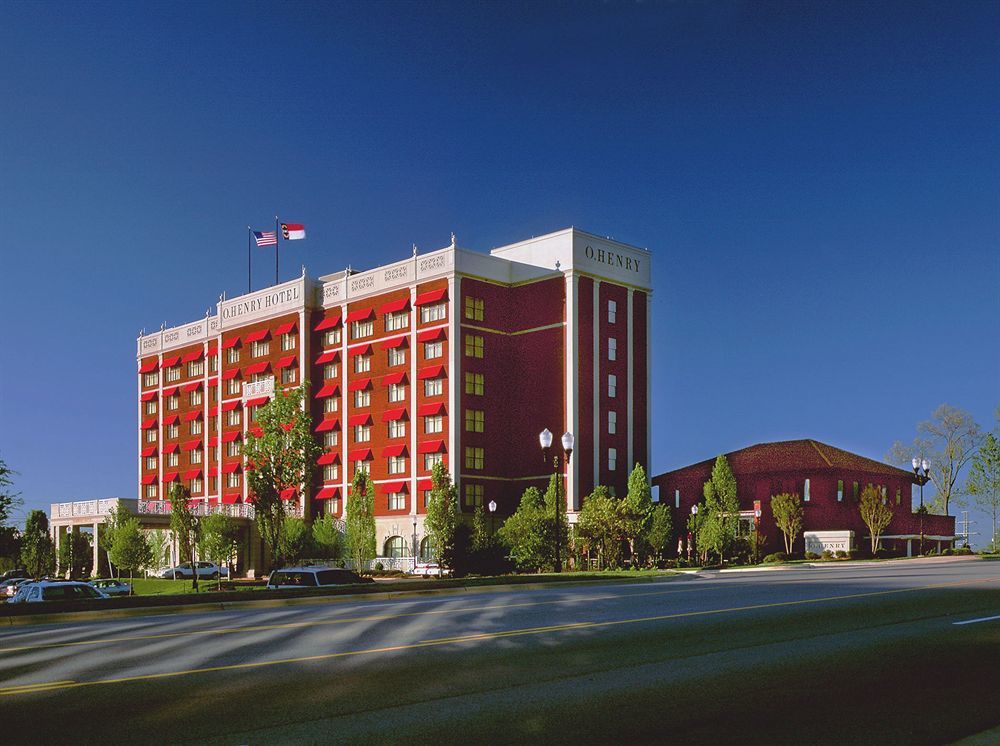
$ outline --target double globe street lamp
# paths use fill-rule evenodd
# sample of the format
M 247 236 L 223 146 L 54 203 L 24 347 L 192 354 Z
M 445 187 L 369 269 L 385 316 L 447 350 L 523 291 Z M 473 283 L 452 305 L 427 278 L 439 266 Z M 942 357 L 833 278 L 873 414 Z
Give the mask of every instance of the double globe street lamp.
M 919 459 L 915 456 L 911 461 L 916 480 L 920 487 L 920 508 L 917 510 L 920 515 L 920 555 L 924 555 L 924 516 L 926 512 L 923 499 L 923 487 L 929 480 L 929 468 L 930 464 L 927 459 Z
M 555 546 L 555 553 L 554 572 L 561 573 L 561 560 L 560 556 L 561 536 L 560 505 L 562 492 L 561 485 L 562 480 L 561 475 L 556 479 Z M 539 440 L 543 453 L 544 462 L 548 464 L 553 435 L 546 427 L 539 435 Z M 569 466 L 574 444 L 574 437 L 571 433 L 567 432 L 560 437 L 566 466 Z M 553 473 L 559 475 L 560 471 L 560 459 L 558 453 L 552 458 Z

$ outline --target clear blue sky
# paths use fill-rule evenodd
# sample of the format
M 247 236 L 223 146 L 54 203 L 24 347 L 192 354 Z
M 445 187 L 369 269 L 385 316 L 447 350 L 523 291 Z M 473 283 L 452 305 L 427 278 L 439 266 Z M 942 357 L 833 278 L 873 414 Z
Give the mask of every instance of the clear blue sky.
M 651 249 L 654 269 L 654 474 L 759 441 L 810 437 L 878 459 L 942 401 L 969 410 L 987 427 L 1000 400 L 1000 124 L 1000 4 L 988 2 L 233 3 L 45 3 L 0 1 L 0 313 L 0 456 L 16 469 L 27 509 L 62 500 L 135 495 L 135 338 L 138 330 L 197 319 L 221 294 L 245 290 L 246 224 L 267 228 L 274 214 L 307 224 L 309 240 L 288 245 L 282 277 L 378 264 L 447 244 L 453 230 L 463 246 L 480 250 L 573 225 Z M 255 288 L 271 278 L 270 254 L 260 254 Z

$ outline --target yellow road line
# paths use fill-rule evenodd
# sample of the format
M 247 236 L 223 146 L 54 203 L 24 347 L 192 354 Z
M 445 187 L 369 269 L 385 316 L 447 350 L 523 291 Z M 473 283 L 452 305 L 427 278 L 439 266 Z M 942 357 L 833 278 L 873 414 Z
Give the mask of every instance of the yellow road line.
M 938 589 L 985 582 L 998 582 L 1000 578 L 958 581 L 906 588 L 841 595 L 699 611 L 685 612 L 630 619 L 599 622 L 585 621 L 547 627 L 538 627 L 479 634 L 462 637 L 441 638 L 400 645 L 280 659 L 233 664 L 81 682 L 70 681 L 42 683 L 0 690 L 0 696 L 12 696 L 40 691 L 48 691 L 173 678 L 197 674 L 254 669 L 270 666 L 330 660 L 356 656 L 383 654 L 467 642 L 487 641 L 507 637 L 543 634 L 570 630 L 589 629 L 745 611 L 822 603 L 832 601 L 892 595 L 924 590 Z

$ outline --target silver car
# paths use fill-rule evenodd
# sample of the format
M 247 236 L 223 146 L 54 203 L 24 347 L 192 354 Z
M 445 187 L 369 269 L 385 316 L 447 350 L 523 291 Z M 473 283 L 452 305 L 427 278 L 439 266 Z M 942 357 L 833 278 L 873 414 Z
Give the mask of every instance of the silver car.
M 15 595 L 8 603 L 39 603 L 49 601 L 85 601 L 110 598 L 105 593 L 87 583 L 76 581 L 54 580 L 41 580 L 22 584 Z
M 228 577 L 228 567 L 222 567 L 210 562 L 196 562 L 198 579 L 216 579 L 220 577 Z M 176 566 L 163 569 L 157 573 L 157 577 L 164 579 L 192 579 L 194 574 L 191 563 L 183 563 Z

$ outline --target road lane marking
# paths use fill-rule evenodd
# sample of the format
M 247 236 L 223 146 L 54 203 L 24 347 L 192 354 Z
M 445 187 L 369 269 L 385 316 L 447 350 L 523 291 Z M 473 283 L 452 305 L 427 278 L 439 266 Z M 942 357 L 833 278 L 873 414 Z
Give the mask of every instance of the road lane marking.
M 986 582 L 998 582 L 1000 578 L 957 581 L 916 587 L 831 596 L 717 609 L 677 613 L 638 618 L 597 622 L 585 621 L 547 627 L 536 627 L 422 641 L 408 644 L 261 661 L 215 666 L 89 681 L 46 682 L 0 690 L 0 697 L 78 688 L 174 678 L 205 673 L 245 670 L 298 663 L 324 661 L 357 656 L 374 655 L 470 642 L 480 642 L 507 637 L 532 635 L 633 624 L 779 607 L 801 606 L 832 601 L 892 595 L 915 591 L 937 589 Z
M 953 625 L 958 626 L 972 624 L 989 621 L 1000 620 L 1000 615 L 963 621 L 953 622 Z

